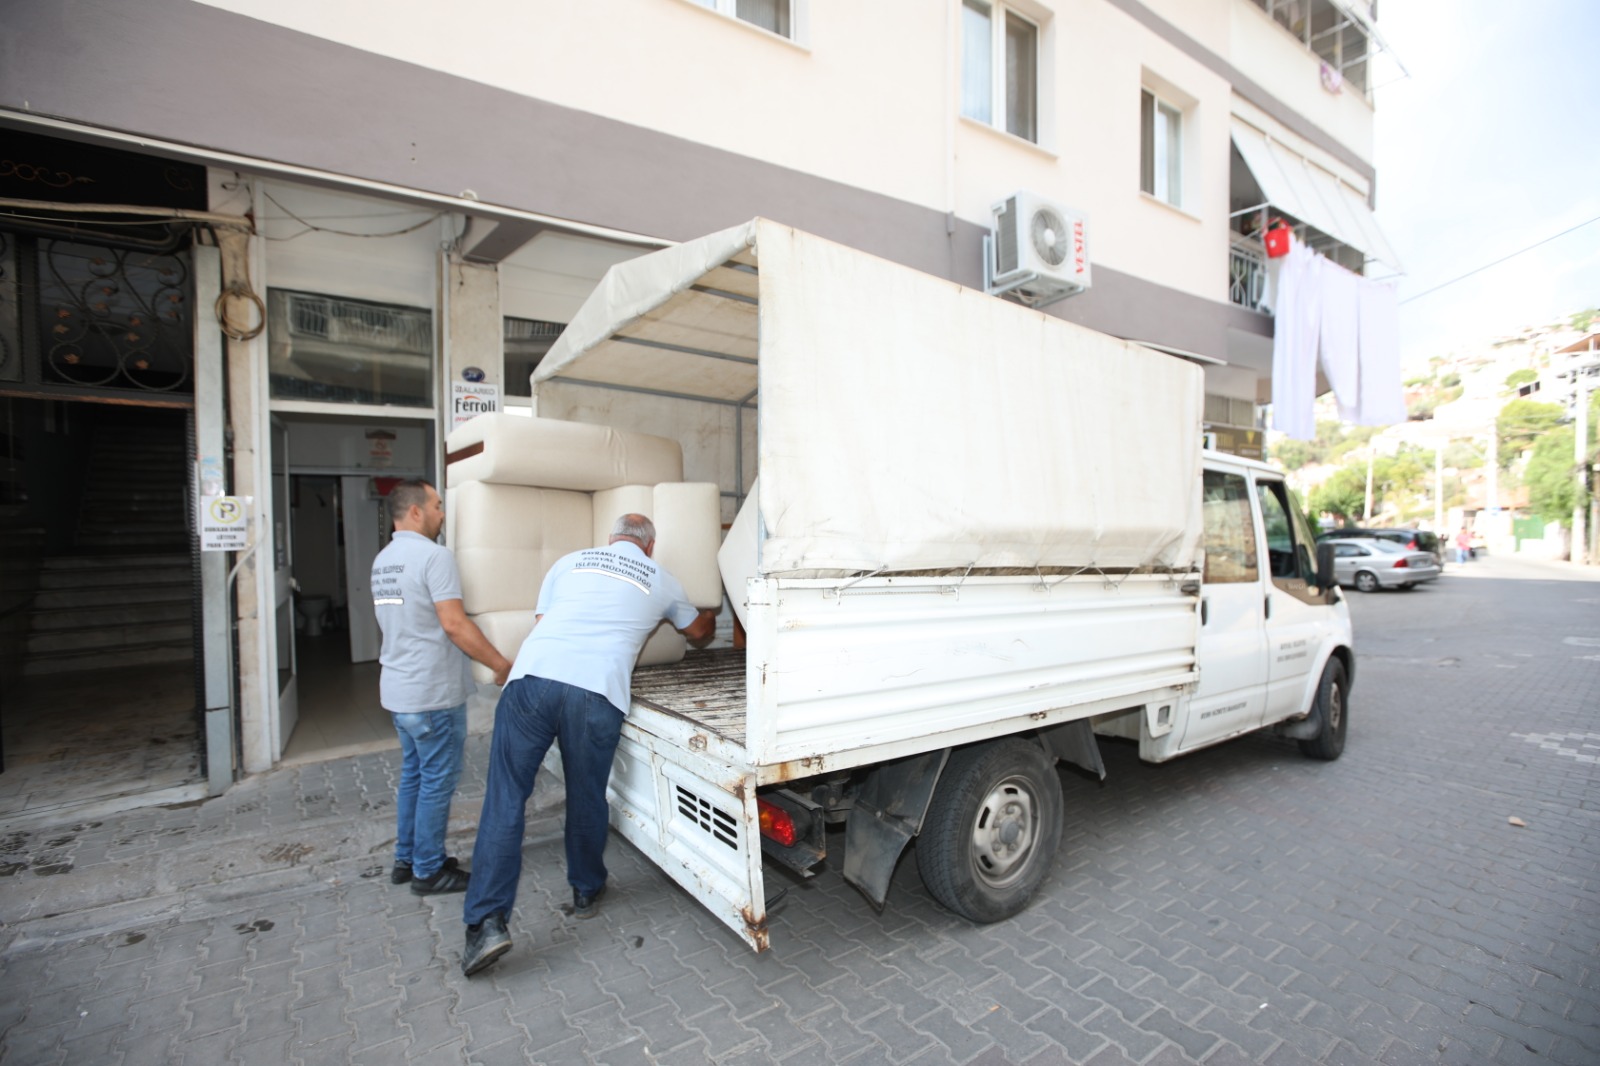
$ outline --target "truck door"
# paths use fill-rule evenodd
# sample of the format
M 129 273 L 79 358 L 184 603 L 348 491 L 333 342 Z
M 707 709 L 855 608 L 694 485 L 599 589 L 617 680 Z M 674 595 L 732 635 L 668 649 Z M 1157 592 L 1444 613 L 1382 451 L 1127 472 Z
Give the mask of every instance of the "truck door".
M 1265 536 L 1270 578 L 1265 621 L 1268 656 L 1268 684 L 1264 725 L 1302 713 L 1307 708 L 1312 670 L 1317 666 L 1332 626 L 1332 613 L 1324 595 L 1317 587 L 1314 540 L 1303 517 L 1291 501 L 1283 481 L 1258 475 L 1257 488 Z
M 1189 704 L 1180 749 L 1189 749 L 1258 727 L 1264 714 L 1267 658 L 1263 584 L 1256 522 L 1248 479 L 1244 473 L 1209 469 L 1204 472 L 1203 497 L 1205 565 L 1201 598 L 1201 625 L 1197 648 L 1200 678 Z

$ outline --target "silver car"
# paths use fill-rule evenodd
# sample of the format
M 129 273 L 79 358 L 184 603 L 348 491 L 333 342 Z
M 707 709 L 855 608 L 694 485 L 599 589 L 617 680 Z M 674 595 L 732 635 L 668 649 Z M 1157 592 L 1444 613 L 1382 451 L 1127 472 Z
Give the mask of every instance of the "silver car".
M 1378 539 L 1328 539 L 1323 541 L 1334 546 L 1335 577 L 1340 585 L 1353 586 L 1363 592 L 1372 592 L 1382 588 L 1409 588 L 1421 583 L 1436 580 L 1440 573 L 1438 561 L 1431 552 L 1410 549 L 1390 541 Z

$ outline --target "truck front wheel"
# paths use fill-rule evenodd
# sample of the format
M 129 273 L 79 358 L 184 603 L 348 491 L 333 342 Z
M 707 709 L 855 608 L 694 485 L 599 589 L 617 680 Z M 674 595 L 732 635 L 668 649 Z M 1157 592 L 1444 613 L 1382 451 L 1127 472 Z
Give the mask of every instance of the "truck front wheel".
M 1302 753 L 1309 757 L 1324 760 L 1337 759 L 1342 752 L 1348 727 L 1348 688 L 1345 668 L 1339 659 L 1333 658 L 1328 662 L 1319 684 L 1315 712 L 1322 723 L 1320 731 L 1316 737 L 1298 742 Z
M 991 924 L 1021 912 L 1050 869 L 1061 836 L 1063 803 L 1060 781 L 1054 765 L 1037 744 L 1014 738 L 954 751 L 939 781 L 917 842 L 918 870 L 927 889 L 943 906 L 974 922 Z

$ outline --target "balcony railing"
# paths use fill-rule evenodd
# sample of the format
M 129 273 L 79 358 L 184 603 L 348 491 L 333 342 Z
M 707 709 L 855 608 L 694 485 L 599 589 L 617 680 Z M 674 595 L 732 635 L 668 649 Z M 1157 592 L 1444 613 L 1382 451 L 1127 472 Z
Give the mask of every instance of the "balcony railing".
M 1266 314 L 1272 314 L 1268 268 L 1264 245 L 1259 240 L 1234 234 L 1230 243 L 1229 280 L 1229 298 L 1232 303 Z

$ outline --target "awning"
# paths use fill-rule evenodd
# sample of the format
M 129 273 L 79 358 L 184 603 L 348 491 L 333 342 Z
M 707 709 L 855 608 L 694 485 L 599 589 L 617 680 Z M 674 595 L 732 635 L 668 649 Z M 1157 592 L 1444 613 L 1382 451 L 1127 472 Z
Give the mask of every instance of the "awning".
M 1232 124 L 1233 141 L 1269 204 L 1399 272 L 1402 268 L 1399 259 L 1384 236 L 1362 192 L 1340 179 L 1336 174 L 1235 117 Z

